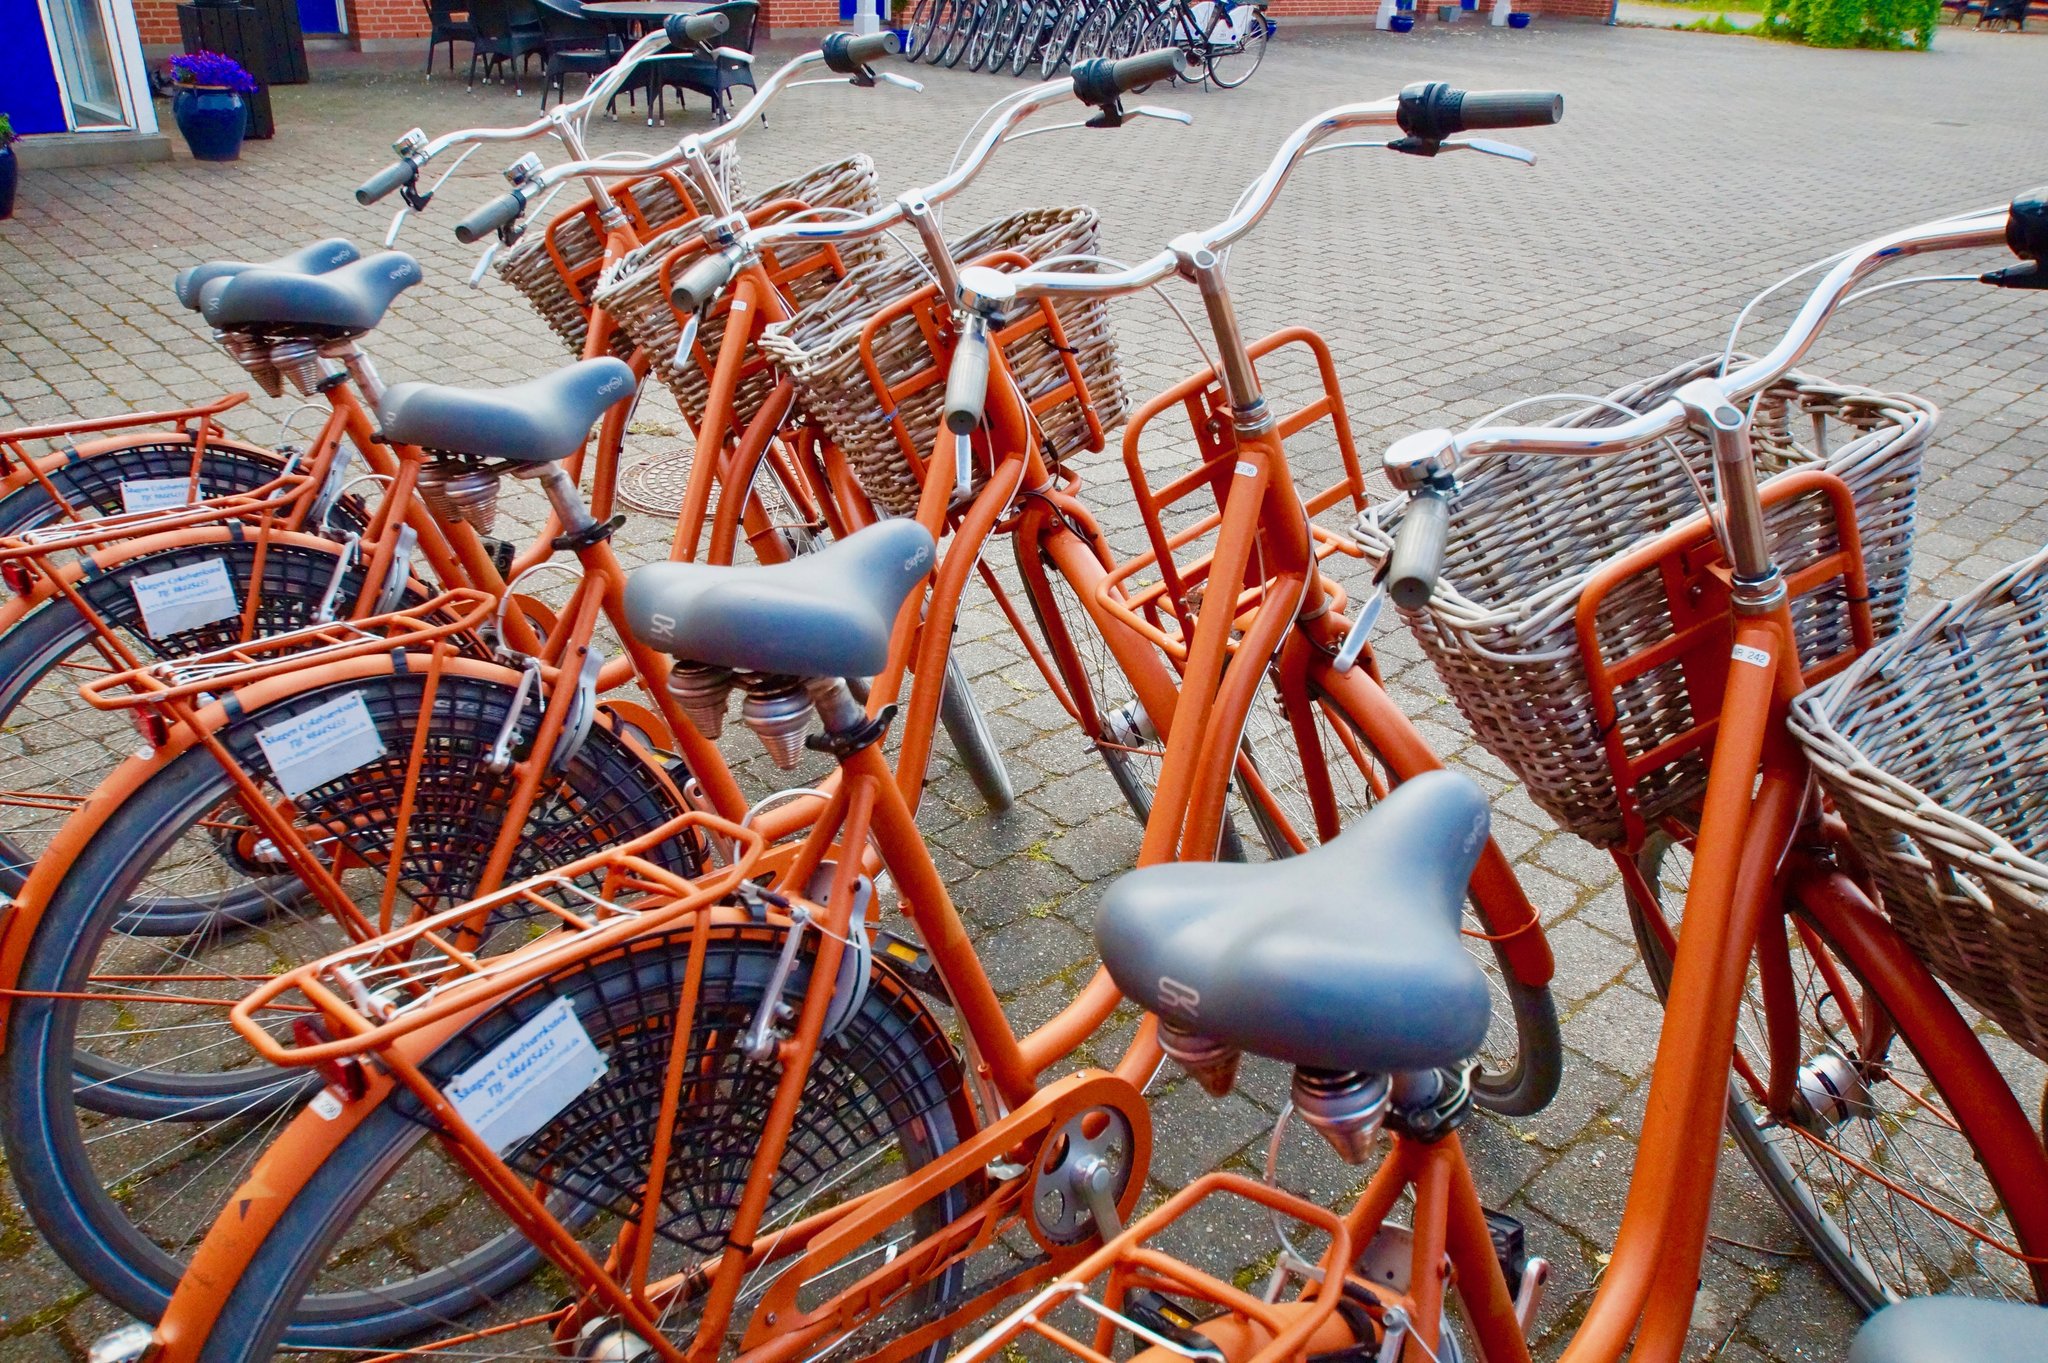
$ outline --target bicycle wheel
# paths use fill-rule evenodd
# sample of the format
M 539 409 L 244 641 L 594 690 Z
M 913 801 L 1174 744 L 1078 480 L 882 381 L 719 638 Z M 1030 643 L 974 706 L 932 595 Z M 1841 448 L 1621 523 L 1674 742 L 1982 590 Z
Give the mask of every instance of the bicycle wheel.
M 1047 600 L 1041 602 L 1035 590 L 1027 592 L 1043 638 L 1051 640 L 1056 627 L 1071 644 L 1081 675 L 1066 679 L 1069 686 L 1087 691 L 1098 721 L 1088 738 L 1140 826 L 1149 820 L 1162 757 L 1162 742 L 1148 714 L 1072 584 L 1059 571 L 1046 572 Z M 1244 861 L 1248 855 L 1239 827 L 1243 810 L 1235 799 L 1226 811 L 1217 853 L 1219 860 Z
M 1066 56 L 1068 65 L 1097 57 L 1107 55 L 1110 35 L 1115 26 L 1119 11 L 1113 0 L 1093 0 L 1078 26 L 1072 49 Z
M 2040 1189 L 1998 1189 L 1977 1156 L 1977 1140 L 1948 1110 L 1916 1045 L 1911 1017 L 1893 1016 L 1867 970 L 1802 911 L 1765 922 L 1784 924 L 1800 1047 L 1793 1112 L 1772 1113 L 1763 1090 L 1770 1080 L 1766 1008 L 1754 957 L 1739 1012 L 1736 1045 L 1751 1074 L 1731 1076 L 1728 1126 L 1744 1154 L 1821 1262 L 1862 1312 L 1872 1312 L 1898 1297 L 1943 1293 L 2037 1300 L 2026 1264 L 1984 1242 L 2019 1243 L 2003 1208 L 2013 1196 L 2039 1199 Z M 1658 914 L 1675 930 L 1681 920 L 1691 869 L 1689 838 L 1675 830 L 1654 835 L 1637 858 L 1657 902 L 1628 897 L 1633 929 L 1659 998 L 1668 990 L 1672 962 L 1647 914 Z M 2006 1074 L 2033 1063 L 2009 1044 L 1992 1050 Z
M 689 959 L 688 938 L 679 934 L 638 942 L 597 962 L 585 963 L 492 1010 L 422 1066 L 437 1081 L 458 1073 L 542 1009 L 565 999 L 607 1062 L 606 1072 L 539 1131 L 502 1152 L 517 1171 L 594 1205 L 578 1237 L 601 1263 L 648 1182 L 655 1122 L 651 1108 L 671 1058 Z M 834 1038 L 820 1044 L 782 1161 L 764 1226 L 785 1226 L 811 1207 L 845 1200 L 898 1179 L 957 1144 L 951 1101 L 962 1082 L 949 1045 L 929 1013 L 879 963 L 863 1000 Z M 739 1049 L 739 1040 L 765 1000 L 781 948 L 781 932 L 768 927 L 720 928 L 707 950 L 686 1042 L 692 1096 L 681 1108 L 662 1187 L 665 1206 L 649 1276 L 658 1281 L 708 1263 L 721 1253 L 781 1068 L 752 1062 Z M 386 1264 L 344 1251 L 382 1232 L 374 1217 L 398 1180 L 393 1163 L 427 1136 L 426 1117 L 407 1093 L 364 1120 L 307 1181 L 236 1279 L 201 1355 L 206 1363 L 253 1363 L 273 1357 L 293 1302 L 339 1277 L 373 1299 Z M 561 1276 L 546 1273 L 519 1290 L 451 1299 L 437 1329 L 462 1357 L 473 1332 L 513 1325 L 487 1338 L 493 1359 L 560 1359 L 553 1328 L 568 1310 Z M 804 1308 L 962 1213 L 966 1202 L 956 1187 L 840 1262 L 840 1277 L 800 1285 L 797 1300 Z M 876 1328 L 896 1331 L 960 1290 L 958 1265 L 885 1311 Z M 502 1213 L 464 1179 L 426 1193 L 441 1215 L 505 1225 Z M 680 1345 L 693 1336 L 692 1306 L 679 1292 L 660 1313 L 666 1336 Z M 801 992 L 811 967 L 808 953 L 800 959 L 785 998 Z M 735 1317 L 743 1324 L 763 1283 L 749 1284 Z M 947 1353 L 942 1340 L 917 1356 L 930 1363 Z M 421 1340 L 411 1346 L 430 1358 L 441 1341 Z
M 904 54 L 905 60 L 914 62 L 922 60 L 931 44 L 935 33 L 941 30 L 940 20 L 949 0 L 917 0 L 909 25 L 909 46 Z
M 965 58 L 968 69 L 978 72 L 987 68 L 997 37 L 1005 27 L 1015 0 L 991 0 L 982 9 L 966 47 Z
M 1034 0 L 1025 0 L 1020 7 L 1022 17 L 1018 26 L 1017 37 L 1009 52 L 1009 72 L 1016 77 L 1021 77 L 1038 60 L 1050 19 L 1047 6 Z
M 1069 64 L 1075 39 L 1080 30 L 1087 8 L 1080 0 L 1069 0 L 1056 12 L 1039 56 L 1039 74 L 1041 79 L 1051 79 Z
M 1007 70 L 1013 50 L 1021 40 L 1021 29 L 1031 0 L 1010 0 L 1002 15 L 1000 23 L 991 41 L 986 67 L 991 74 L 1000 74 Z
M 96 1291 L 140 1319 L 156 1320 L 198 1240 L 276 1127 L 320 1079 L 261 1066 L 227 1026 L 224 1007 L 256 980 L 345 945 L 351 938 L 332 917 L 278 890 L 297 885 L 241 816 L 226 772 L 210 751 L 198 747 L 163 766 L 134 795 L 103 813 L 34 928 L 15 988 L 90 997 L 19 998 L 8 1016 L 8 1047 L 0 1069 L 0 1133 L 17 1180 L 22 1201 L 45 1238 Z M 226 725 L 216 735 L 271 799 L 282 801 L 262 754 L 260 734 L 335 702 L 359 699 L 385 754 L 294 799 L 298 826 L 373 923 L 397 836 L 401 790 L 411 795 L 394 918 L 468 899 L 509 799 L 510 778 L 489 772 L 485 760 L 512 716 L 517 677 L 506 669 L 454 662 L 440 678 L 428 706 L 425 673 L 389 671 L 313 688 Z M 532 875 L 647 831 L 680 811 L 647 757 L 599 720 L 578 752 L 547 782 L 527 819 L 507 879 Z M 386 1337 L 405 1310 L 418 1308 L 409 1329 L 433 1320 L 440 1281 L 419 1268 L 418 1295 L 396 1285 L 375 1300 L 345 1293 L 312 1303 L 307 1324 L 315 1338 L 339 1344 Z M 223 881 L 272 889 L 267 914 L 200 916 L 182 937 L 139 923 L 133 906 L 164 894 L 203 897 Z M 453 1238 L 449 1255 L 482 1272 L 529 1260 L 525 1246 Z M 693 849 L 667 845 L 653 855 L 686 873 L 697 864 Z M 529 704 L 512 728 L 514 740 L 538 723 L 539 708 Z M 500 924 L 507 941 L 524 941 L 533 923 Z
M 1246 3 L 1231 4 L 1226 0 L 1204 0 L 1195 6 L 1198 26 L 1204 34 L 1203 55 L 1209 79 L 1220 88 L 1235 88 L 1244 84 L 1257 69 L 1263 57 L 1268 39 L 1265 8 L 1262 4 Z
M 182 432 L 151 432 L 87 448 L 78 458 L 46 471 L 51 486 L 77 514 L 89 518 L 119 514 L 126 509 L 122 493 L 124 483 L 189 478 L 192 465 L 192 437 Z M 199 499 L 253 490 L 277 478 L 285 465 L 278 453 L 242 442 L 216 438 L 208 441 L 200 466 Z M 29 483 L 0 498 L 0 535 L 17 535 L 62 519 L 64 510 L 41 483 Z M 359 499 L 348 497 L 336 506 L 328 519 L 337 537 L 363 530 L 369 518 Z
M 959 759 L 991 812 L 1006 810 L 1014 803 L 1015 791 L 1007 767 L 978 700 L 955 658 L 949 656 L 942 692 L 939 717 Z
M 135 752 L 136 736 L 129 715 L 86 707 L 77 693 L 80 680 L 109 670 L 96 629 L 69 599 L 57 596 L 0 634 L 0 756 L 6 788 L 0 791 L 0 891 L 14 894 L 65 821 L 108 772 Z M 147 661 L 180 657 L 226 645 L 240 637 L 241 615 L 154 638 L 146 630 L 136 594 L 136 583 L 157 574 L 219 562 L 238 607 L 256 593 L 255 634 L 266 635 L 314 624 L 321 604 L 340 576 L 335 600 L 344 612 L 362 589 L 362 567 L 343 568 L 341 546 L 297 535 L 277 537 L 262 547 L 261 583 L 255 582 L 258 543 L 221 537 L 134 558 L 76 583 L 74 588 L 135 656 Z M 184 911 L 168 903 L 157 905 L 167 930 L 184 930 Z M 247 886 L 223 886 L 223 894 L 246 893 Z M 183 906 L 204 911 L 220 905 Z
M 942 47 L 932 61 L 950 69 L 956 68 L 965 54 L 966 48 L 987 5 L 983 0 L 954 0 L 948 14 L 946 31 Z

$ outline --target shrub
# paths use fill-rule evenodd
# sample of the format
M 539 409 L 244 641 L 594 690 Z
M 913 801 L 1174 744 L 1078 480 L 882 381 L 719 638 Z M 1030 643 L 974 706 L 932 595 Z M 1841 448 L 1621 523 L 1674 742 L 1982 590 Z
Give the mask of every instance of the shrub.
M 1909 45 L 1924 50 L 1930 47 L 1941 11 L 1940 0 L 1769 0 L 1765 11 L 1764 30 L 1769 35 L 1817 46 L 1834 48 L 1859 47 L 1894 51 Z

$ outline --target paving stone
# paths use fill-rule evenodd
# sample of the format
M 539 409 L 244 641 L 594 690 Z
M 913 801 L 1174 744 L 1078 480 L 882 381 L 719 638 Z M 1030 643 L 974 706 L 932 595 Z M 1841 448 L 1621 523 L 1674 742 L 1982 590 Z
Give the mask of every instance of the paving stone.
M 1253 333 L 1296 322 L 1320 328 L 1337 355 L 1359 449 L 1367 457 L 1406 430 L 1475 419 L 1517 392 L 1602 391 L 1724 344 L 1726 324 L 1753 293 L 1791 268 L 1925 211 L 1995 201 L 2038 179 L 2038 132 L 2009 112 L 2039 80 L 2039 42 L 1945 30 L 1933 57 L 1817 53 L 1734 38 L 1547 23 L 1513 36 L 1472 26 L 1391 36 L 1289 27 L 1256 80 L 1239 92 L 1175 91 L 1199 125 L 1058 134 L 1008 150 L 950 212 L 960 229 L 1027 203 L 1087 199 L 1101 211 L 1105 252 L 1132 258 L 1221 215 L 1284 134 L 1314 110 L 1399 86 L 1413 69 L 1474 88 L 1556 86 L 1570 94 L 1567 124 L 1523 137 L 1544 159 L 1528 174 L 1469 158 L 1330 157 L 1305 170 L 1231 263 L 1239 311 Z M 369 245 L 389 220 L 347 198 L 397 133 L 529 116 L 529 104 L 417 78 L 409 59 L 320 54 L 314 84 L 275 91 L 280 137 L 202 175 L 188 162 L 34 175 L 0 239 L 0 427 L 250 386 L 247 378 L 168 297 L 168 275 L 207 254 L 263 258 L 336 231 Z M 1505 1198 L 1557 1269 L 1536 1352 L 1554 1358 L 1583 1309 L 1623 1196 L 1659 1010 L 1631 953 L 1627 910 L 1607 854 L 1558 832 L 1468 729 L 1412 638 L 1389 619 L 1376 640 L 1396 703 L 1495 800 L 1496 830 L 1552 934 L 1571 1055 L 1557 1102 L 1529 1120 L 1474 1119 L 1465 1137 L 1489 1199 Z M 920 817 L 1019 1031 L 1055 1014 L 1094 969 L 1089 931 L 1103 884 L 1130 863 L 1140 834 L 1103 766 L 980 590 L 969 594 L 956 641 L 1021 798 L 993 817 L 941 738 Z M 1915 609 L 2048 540 L 2048 375 L 2038 318 L 1987 290 L 1922 288 L 1845 309 L 1807 369 L 1922 392 L 1945 407 L 1920 502 Z M 366 344 L 389 379 L 511 383 L 567 361 L 561 342 L 499 281 L 463 286 L 475 254 L 449 239 L 453 211 L 498 193 L 496 161 L 465 165 L 401 242 L 428 272 Z M 1793 1232 L 1730 1147 L 1724 1149 L 1694 1355 L 1743 1362 L 1841 1358 L 1852 1314 L 1810 1260 L 1771 1252 L 1795 1247 Z M 857 148 L 873 152 L 885 191 L 937 177 L 969 119 L 1010 86 L 978 75 L 919 69 L 926 93 L 803 91 L 744 143 L 756 187 Z M 1155 1086 L 1163 1145 L 1151 1195 L 1220 1162 L 1252 1169 L 1289 1087 L 1286 1067 L 1247 1062 L 1237 1094 L 1219 1104 L 1169 1066 Z M 0 1360 L 77 1358 L 110 1318 L 0 1206 Z M 1156 392 L 1198 362 L 1172 314 L 1143 298 L 1115 310 L 1133 393 Z M 1171 1244 L 1228 1276 L 1253 1275 L 1273 1249 L 1264 1221 L 1226 1204 L 1177 1229 Z M 1108 450 L 1073 457 L 1113 543 L 1130 553 L 1144 541 L 1114 436 Z M 1349 1197 L 1356 1175 L 1297 1125 L 1282 1172 L 1320 1200 Z M 675 448 L 685 427 L 666 393 L 644 397 L 628 461 Z M 625 118 L 600 129 L 601 150 L 650 150 L 701 124 L 696 110 L 658 129 Z M 664 518 L 635 514 L 616 543 L 629 564 L 667 553 Z M 234 434 L 267 441 L 295 401 L 259 398 L 229 416 Z M 1768 214 L 1700 215 L 1699 184 L 1739 184 Z M 1870 110 L 1933 107 L 1970 126 L 1964 156 L 1950 127 L 1899 117 L 1872 135 Z M 1072 1061 L 1113 1062 L 1136 1022 L 1127 1008 Z M 781 782 L 736 723 L 728 748 L 762 790 Z M 1336 477 L 1328 442 L 1297 441 L 1303 482 Z M 1796 289 L 1762 307 L 1743 339 L 1755 345 L 1790 314 Z M 507 492 L 506 515 L 535 525 L 540 503 L 524 484 Z M 1729 135 L 1731 108 L 1746 127 L 1799 126 L 1798 139 Z M 1282 365 L 1270 365 L 1277 400 L 1299 400 Z M 1015 563 L 1001 545 L 989 560 L 1014 591 Z M 2040 1085 L 2037 1063 L 2000 1053 L 2001 1061 Z

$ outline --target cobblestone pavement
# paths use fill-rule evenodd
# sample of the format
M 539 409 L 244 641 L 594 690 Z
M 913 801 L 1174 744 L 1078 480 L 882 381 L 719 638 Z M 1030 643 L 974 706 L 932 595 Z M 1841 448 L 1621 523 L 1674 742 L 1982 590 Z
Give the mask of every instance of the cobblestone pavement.
M 1197 124 L 1055 134 L 1014 148 L 949 211 L 956 229 L 1026 204 L 1086 200 L 1103 213 L 1106 250 L 1134 256 L 1220 216 L 1286 130 L 1320 108 L 1435 77 L 1474 87 L 1557 87 L 1568 96 L 1565 125 L 1525 135 L 1543 158 L 1533 171 L 1475 157 L 1330 156 L 1300 170 L 1277 209 L 1233 261 L 1247 330 L 1307 323 L 1334 345 L 1362 445 L 1369 454 L 1401 430 L 1476 416 L 1515 393 L 1602 391 L 1720 346 L 1740 304 L 1785 271 L 1887 226 L 1999 201 L 2048 175 L 2048 137 L 2026 111 L 2040 89 L 2039 51 L 2024 39 L 1945 32 L 1931 56 L 1814 52 L 1732 38 L 1545 24 L 1523 34 L 1474 28 L 1392 36 L 1287 31 L 1248 89 L 1176 95 Z M 334 231 L 370 244 L 388 220 L 346 196 L 402 131 L 529 116 L 534 101 L 364 59 L 324 58 L 319 84 L 276 92 L 278 139 L 250 145 L 241 163 L 30 173 L 16 220 L 0 227 L 0 424 L 122 410 L 244 385 L 241 374 L 169 298 L 172 270 L 205 256 L 261 257 Z M 1557 831 L 1478 752 L 1404 634 L 1381 631 L 1397 698 L 1498 795 L 1497 824 L 1552 934 L 1569 1059 L 1563 1094 L 1534 1121 L 1476 1123 L 1469 1134 L 1486 1196 L 1521 1217 L 1558 1272 L 1543 1322 L 1550 1354 L 1583 1308 L 1619 1215 L 1659 1012 L 1630 944 L 1622 896 L 1605 856 Z M 997 983 L 1025 1025 L 1050 1013 L 1086 975 L 1096 882 L 1129 862 L 1138 837 L 1114 790 L 985 602 L 963 625 L 961 654 L 992 717 L 1021 794 L 1014 810 L 989 818 L 942 754 L 926 818 Z M 2048 538 L 2048 372 L 2042 315 L 2031 296 L 1956 285 L 1894 291 L 1850 310 L 1808 361 L 1810 371 L 1927 393 L 1947 409 L 1924 492 L 1916 571 L 1922 597 L 1956 591 Z M 1692 1352 L 1732 1360 L 1840 1359 L 1854 1313 L 1799 1248 L 1793 1231 L 1732 1153 L 1725 1167 Z M 426 261 L 430 283 L 406 295 L 370 346 L 386 376 L 488 384 L 523 379 L 565 359 L 544 326 L 501 285 L 463 286 L 473 258 L 447 232 L 458 212 L 496 193 L 496 155 L 472 160 L 402 243 Z M 937 72 L 925 93 L 799 90 L 745 143 L 750 182 L 758 186 L 855 149 L 873 153 L 885 188 L 933 179 L 976 110 L 1013 86 L 1006 79 Z M 108 1321 L 0 1194 L 0 1359 L 75 1358 Z M 1169 1141 L 1155 1162 L 1162 1189 L 1213 1165 L 1256 1161 L 1283 1083 L 1263 1067 L 1223 1103 L 1178 1080 L 1157 1098 Z M 1124 305 L 1118 317 L 1133 390 L 1155 392 L 1189 367 L 1191 351 L 1174 317 L 1149 297 Z M 1183 1242 L 1236 1263 L 1266 1251 L 1243 1227 L 1198 1225 Z M 649 148 L 696 124 L 701 107 L 656 130 L 625 121 L 603 130 L 608 145 Z M 643 453 L 677 448 L 674 411 L 650 398 L 636 422 Z M 1088 463 L 1114 533 L 1134 528 L 1111 460 Z M 260 401 L 238 414 L 237 433 L 264 440 L 285 405 Z M 660 554 L 666 530 L 643 518 L 628 541 L 641 559 Z M 1303 1154 L 1318 1192 L 1344 1192 L 1344 1172 Z M 1763 337 L 1786 309 L 1766 306 L 1751 333 Z

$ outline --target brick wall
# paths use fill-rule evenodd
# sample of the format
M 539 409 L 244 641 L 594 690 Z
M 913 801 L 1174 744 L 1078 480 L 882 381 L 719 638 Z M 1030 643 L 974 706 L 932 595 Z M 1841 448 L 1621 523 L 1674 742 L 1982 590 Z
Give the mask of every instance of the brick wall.
M 177 0 L 135 0 L 134 9 L 141 43 L 146 46 L 160 44 L 178 47 L 181 41 L 175 6 Z

